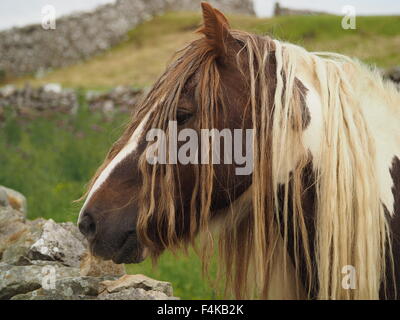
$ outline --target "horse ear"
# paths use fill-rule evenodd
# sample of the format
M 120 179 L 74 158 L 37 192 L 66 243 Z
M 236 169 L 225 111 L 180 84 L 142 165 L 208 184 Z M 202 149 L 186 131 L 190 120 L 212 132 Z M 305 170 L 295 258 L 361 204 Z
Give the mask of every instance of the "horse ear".
M 222 12 L 214 8 L 209 4 L 205 2 L 201 3 L 204 25 L 197 31 L 204 34 L 210 46 L 217 56 L 221 57 L 228 54 L 227 46 L 230 41 L 234 40 L 229 30 L 230 28 L 229 22 Z

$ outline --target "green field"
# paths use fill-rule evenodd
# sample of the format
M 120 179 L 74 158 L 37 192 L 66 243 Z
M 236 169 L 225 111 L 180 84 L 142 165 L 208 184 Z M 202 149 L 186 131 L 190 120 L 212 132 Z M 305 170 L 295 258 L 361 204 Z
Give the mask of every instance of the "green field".
M 0 185 L 4 185 L 22 192 L 28 198 L 29 214 L 30 219 L 40 217 L 51 218 L 57 221 L 76 221 L 79 205 L 72 202 L 82 195 L 86 184 L 101 162 L 110 146 L 121 133 L 129 118 L 126 114 L 117 115 L 112 119 L 108 119 L 97 113 L 88 112 L 84 96 L 85 90 L 96 88 L 105 89 L 121 85 L 128 85 L 139 87 L 150 85 L 161 72 L 175 50 L 196 37 L 193 32 L 200 23 L 200 15 L 191 13 L 170 13 L 147 22 L 130 32 L 128 40 L 110 51 L 77 65 L 53 71 L 40 79 L 29 77 L 10 80 L 9 83 L 20 85 L 28 81 L 34 86 L 50 82 L 57 82 L 76 89 L 81 95 L 79 113 L 75 116 L 59 115 L 51 118 L 30 120 L 17 118 L 11 105 L 7 110 L 5 122 L 0 123 Z M 276 37 L 301 44 L 311 50 L 330 50 L 358 57 L 368 63 L 376 64 L 383 67 L 400 64 L 400 17 L 361 17 L 357 20 L 358 30 L 342 31 L 339 17 L 331 16 L 296 17 L 283 17 L 271 19 L 259 19 L 242 16 L 231 16 L 233 27 L 263 34 L 270 34 Z M 176 257 L 167 252 L 161 259 L 158 267 L 153 269 L 149 261 L 140 265 L 127 267 L 130 273 L 142 273 L 158 279 L 172 282 L 175 289 L 175 295 L 189 299 L 210 299 L 218 297 L 215 292 L 201 276 L 201 264 L 195 254 Z

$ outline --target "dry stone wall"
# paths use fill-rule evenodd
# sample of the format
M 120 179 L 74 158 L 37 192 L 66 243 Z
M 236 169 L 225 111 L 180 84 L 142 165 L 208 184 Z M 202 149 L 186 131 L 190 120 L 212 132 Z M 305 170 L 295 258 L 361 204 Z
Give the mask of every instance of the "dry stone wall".
M 75 90 L 62 88 L 59 84 L 48 84 L 38 88 L 34 88 L 27 86 L 23 88 L 17 88 L 10 85 L 0 88 L 0 126 L 6 115 L 6 109 L 9 108 L 18 116 L 29 118 L 40 116 L 45 116 L 58 113 L 75 114 L 79 107 L 78 100 L 78 94 Z M 111 117 L 114 113 L 119 112 L 130 113 L 146 93 L 148 89 L 136 89 L 124 86 L 120 86 L 106 92 L 94 91 L 87 91 L 84 97 L 90 110 L 94 112 L 100 112 L 107 116 Z M 400 66 L 380 70 L 383 78 L 394 83 L 400 91 Z
M 326 12 L 322 12 L 318 11 L 303 9 L 295 9 L 284 7 L 282 7 L 278 1 L 275 5 L 274 10 L 274 16 L 278 16 L 297 15 L 314 15 L 327 14 Z
M 9 76 L 16 76 L 24 74 L 40 73 L 45 70 L 65 66 L 86 59 L 107 49 L 122 41 L 126 35 L 126 33 L 140 23 L 154 16 L 168 11 L 187 10 L 200 11 L 200 1 L 186 0 L 117 0 L 115 4 L 104 5 L 91 12 L 80 13 L 63 17 L 56 20 L 56 29 L 44 30 L 40 24 L 7 30 L 0 33 L 0 80 Z M 211 0 L 210 3 L 227 12 L 254 14 L 252 0 Z
M 35 88 L 28 86 L 21 88 L 9 85 L 0 88 L 0 123 L 5 120 L 7 107 L 14 114 L 20 117 L 29 118 L 34 118 L 38 116 L 47 116 L 61 113 L 74 115 L 77 111 L 79 98 L 76 90 L 62 88 L 59 84 L 50 84 Z M 121 86 L 105 92 L 89 91 L 84 96 L 90 110 L 96 112 L 102 112 L 107 116 L 111 116 L 116 112 L 130 113 L 143 94 L 144 90 L 135 89 L 130 87 Z
M 167 282 L 155 280 L 142 275 L 126 275 L 124 266 L 101 260 L 90 255 L 87 243 L 75 225 L 69 222 L 65 223 L 57 223 L 52 220 L 39 219 L 31 221 L 26 218 L 27 209 L 25 196 L 15 191 L 0 185 L 0 300 L 130 300 L 175 300 L 171 284 Z

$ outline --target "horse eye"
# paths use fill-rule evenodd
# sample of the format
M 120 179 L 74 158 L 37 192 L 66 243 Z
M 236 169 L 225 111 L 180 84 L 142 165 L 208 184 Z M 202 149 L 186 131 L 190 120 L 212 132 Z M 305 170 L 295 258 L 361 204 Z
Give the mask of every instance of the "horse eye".
M 188 110 L 184 110 L 180 109 L 182 110 L 177 110 L 177 114 L 176 118 L 178 125 L 182 125 L 186 123 L 193 115 L 193 113 Z

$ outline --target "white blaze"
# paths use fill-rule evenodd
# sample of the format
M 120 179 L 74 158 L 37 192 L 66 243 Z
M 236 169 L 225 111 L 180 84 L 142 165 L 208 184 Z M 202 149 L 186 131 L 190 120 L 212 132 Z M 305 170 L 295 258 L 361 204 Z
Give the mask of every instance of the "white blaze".
M 143 133 L 143 129 L 147 122 L 151 113 L 150 111 L 142 121 L 133 133 L 125 146 L 121 150 L 113 159 L 104 169 L 98 177 L 95 182 L 90 191 L 80 212 L 78 222 L 81 220 L 82 214 L 85 210 L 87 205 L 97 190 L 101 187 L 111 174 L 118 165 L 127 157 L 133 153 L 138 148 L 139 140 Z

